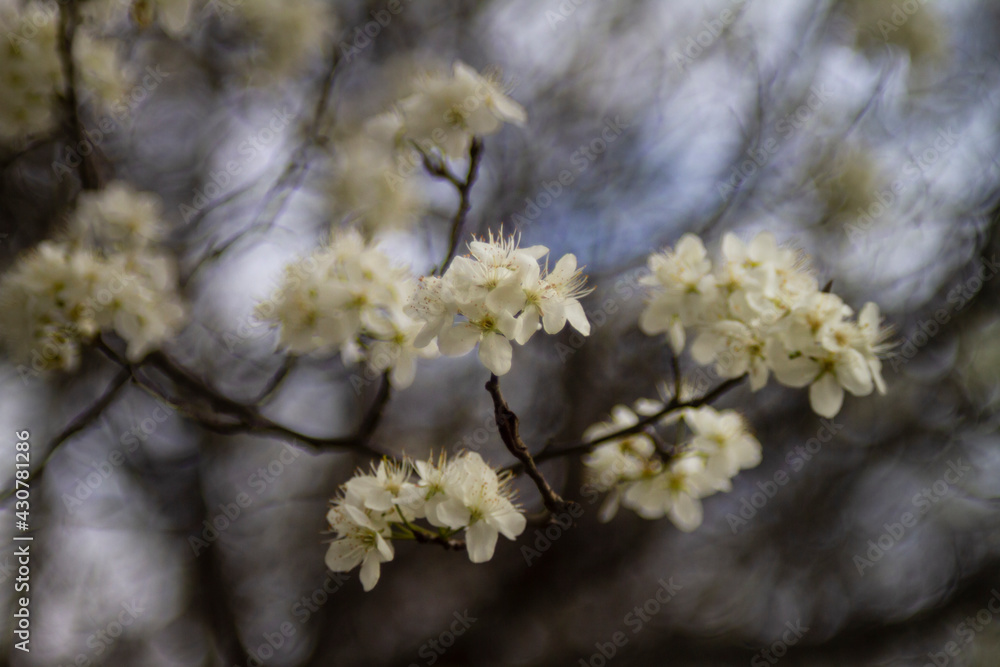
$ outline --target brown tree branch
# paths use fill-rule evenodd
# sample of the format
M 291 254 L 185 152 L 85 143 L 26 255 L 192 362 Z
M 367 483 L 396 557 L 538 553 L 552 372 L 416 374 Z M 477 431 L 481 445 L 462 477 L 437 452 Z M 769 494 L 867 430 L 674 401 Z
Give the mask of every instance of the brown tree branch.
M 85 142 L 84 132 L 79 113 L 79 103 L 76 87 L 76 66 L 73 54 L 76 32 L 80 22 L 80 12 L 77 0 L 69 0 L 60 4 L 60 10 L 58 30 L 58 50 L 64 82 L 64 88 L 61 95 L 63 106 L 64 122 L 69 135 L 71 144 L 75 146 Z M 92 150 L 81 156 L 81 162 L 78 170 L 82 188 L 86 190 L 96 190 L 102 188 L 102 180 L 95 159 L 98 149 L 95 145 Z
M 421 151 L 425 166 L 431 174 L 449 180 L 458 190 L 460 199 L 458 208 L 453 218 L 450 232 L 448 252 L 439 267 L 434 270 L 432 275 L 440 275 L 444 273 L 456 255 L 465 222 L 471 207 L 471 191 L 477 177 L 483 150 L 483 144 L 480 138 L 474 137 L 470 145 L 469 154 L 469 164 L 464 180 L 460 181 L 442 164 L 434 164 L 426 154 Z
M 30 472 L 27 482 L 31 482 L 40 478 L 48 464 L 62 445 L 78 433 L 84 430 L 100 417 L 104 411 L 115 399 L 120 391 L 128 381 L 131 375 L 127 367 L 119 370 L 115 377 L 111 380 L 95 402 L 88 408 L 77 416 L 50 440 L 47 453 L 41 464 Z M 0 503 L 13 496 L 15 487 L 11 487 L 0 495 Z
M 554 490 L 538 469 L 534 460 L 528 448 L 521 438 L 519 432 L 519 420 L 516 414 L 512 411 L 502 395 L 497 375 L 491 373 L 490 379 L 485 386 L 493 400 L 495 412 L 495 418 L 501 438 L 507 448 L 521 463 L 525 471 L 535 484 L 541 495 L 545 506 L 553 515 L 565 512 L 573 502 L 562 499 Z
M 709 404 L 740 384 L 748 376 L 745 374 L 736 378 L 728 379 L 701 397 L 688 401 L 679 401 L 676 395 L 660 410 L 656 413 L 639 420 L 636 424 L 605 435 L 590 441 L 578 442 L 567 447 L 556 449 L 547 449 L 535 456 L 535 461 L 540 462 L 565 456 L 585 453 L 599 444 L 641 432 L 673 412 L 687 408 L 694 408 Z
M 462 551 L 466 550 L 466 542 L 463 540 L 448 538 L 441 536 L 433 536 L 417 531 L 413 531 L 414 540 L 419 543 L 426 544 L 438 544 L 447 550 Z
M 371 439 L 380 421 L 391 393 L 388 376 L 384 375 L 378 394 L 366 413 L 357 431 L 349 436 L 320 437 L 304 434 L 274 421 L 262 414 L 257 406 L 241 403 L 226 396 L 200 379 L 161 351 L 153 351 L 141 363 L 133 364 L 123 359 L 101 340 L 97 347 L 111 359 L 124 367 L 138 385 L 208 431 L 223 435 L 248 434 L 273 436 L 321 450 L 337 448 L 367 449 L 375 454 L 383 455 L 370 446 Z M 178 395 L 171 395 L 148 377 L 146 370 L 156 370 L 176 386 Z

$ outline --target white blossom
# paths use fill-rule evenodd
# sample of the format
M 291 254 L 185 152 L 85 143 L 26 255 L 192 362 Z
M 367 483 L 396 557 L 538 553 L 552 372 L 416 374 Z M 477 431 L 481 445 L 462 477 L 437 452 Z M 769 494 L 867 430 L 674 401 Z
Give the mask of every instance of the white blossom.
M 122 181 L 113 181 L 102 190 L 81 192 L 68 232 L 71 236 L 103 248 L 123 252 L 145 248 L 160 241 L 164 232 L 161 216 L 161 200 L 153 193 L 136 191 L 131 185 Z
M 387 112 L 369 119 L 357 132 L 336 141 L 332 177 L 328 194 L 335 215 L 344 216 L 357 223 L 369 237 L 378 231 L 410 228 L 423 214 L 427 206 L 420 184 L 410 170 L 402 170 L 398 166 L 413 158 L 416 150 L 402 142 L 402 119 L 397 113 Z
M 376 246 L 365 240 L 357 230 L 349 229 L 336 233 L 328 245 L 319 248 L 308 257 L 287 266 L 284 279 L 273 297 L 257 306 L 259 316 L 280 328 L 280 346 L 295 354 L 323 354 L 340 353 L 346 362 L 365 360 L 370 367 L 382 372 L 389 371 L 396 388 L 408 387 L 414 379 L 416 358 L 433 356 L 437 351 L 425 344 L 419 351 L 415 345 L 423 325 L 403 308 L 416 288 L 408 270 L 393 265 L 392 260 Z
M 586 469 L 585 482 L 595 490 L 609 492 L 598 513 L 598 520 L 608 522 L 617 512 L 620 503 L 622 483 L 640 479 L 644 475 L 657 472 L 660 468 L 660 461 L 654 457 L 655 445 L 646 433 L 637 433 L 610 440 L 597 446 L 583 458 Z M 592 441 L 634 426 L 639 422 L 637 414 L 623 404 L 612 408 L 611 421 L 594 423 L 583 434 L 584 441 Z
M 243 38 L 249 57 L 241 58 L 239 64 L 245 67 L 247 82 L 267 84 L 292 78 L 299 74 L 311 60 L 321 55 L 325 44 L 330 42 L 336 28 L 336 21 L 330 10 L 329 4 L 320 0 L 298 0 L 292 3 L 279 0 L 243 0 L 231 3 L 221 2 L 214 5 L 224 24 Z M 175 11 L 180 16 L 180 6 Z
M 705 472 L 719 491 L 731 491 L 731 479 L 741 470 L 755 467 L 760 464 L 762 457 L 761 445 L 749 431 L 743 417 L 738 413 L 732 410 L 717 411 L 709 405 L 694 409 L 690 408 L 685 410 L 683 416 L 684 421 L 694 434 L 690 446 L 692 450 L 704 454 L 706 462 Z
M 0 7 L 0 30 L 5 36 L 5 45 L 0 51 L 0 85 L 3 91 L 3 102 L 0 106 L 0 140 L 20 139 L 27 135 L 40 134 L 53 129 L 57 121 L 55 114 L 56 95 L 60 92 L 63 84 L 63 74 L 58 52 L 58 7 L 34 0 L 21 6 L 9 2 Z M 29 40 L 24 34 L 33 35 Z
M 713 306 L 718 292 L 715 277 L 712 273 L 712 264 L 700 239 L 692 234 L 684 234 L 674 250 L 651 255 L 648 262 L 650 274 L 641 278 L 641 283 L 653 288 L 652 298 L 640 317 L 639 325 L 643 332 L 649 335 L 668 333 L 674 351 L 679 353 L 685 345 L 685 328 L 699 322 Z
M 471 562 L 480 563 L 492 559 L 499 534 L 513 541 L 525 528 L 526 520 L 512 501 L 509 475 L 499 475 L 476 452 L 466 452 L 462 456 L 436 466 L 431 463 L 417 462 L 417 468 L 422 480 L 421 484 L 427 491 L 427 518 L 431 525 L 457 530 L 464 529 L 468 555 Z
M 507 96 L 496 78 L 483 76 L 462 62 L 455 62 L 452 74 L 434 72 L 420 75 L 414 83 L 415 92 L 401 101 L 399 105 L 404 121 L 406 134 L 426 151 L 428 147 L 437 147 L 445 157 L 460 158 L 467 154 L 473 137 L 490 135 L 499 131 L 504 123 L 523 125 L 526 121 L 526 114 L 523 108 Z
M 361 565 L 360 578 L 364 590 L 369 591 L 376 585 L 380 577 L 380 567 L 383 562 L 391 561 L 394 556 L 394 550 L 391 542 L 387 538 L 391 537 L 391 529 L 386 521 L 370 511 L 366 511 L 342 499 L 332 507 L 327 515 L 327 520 L 337 537 L 330 545 L 326 553 L 325 562 L 330 571 L 345 572 Z
M 419 348 L 437 338 L 441 353 L 451 356 L 462 356 L 478 345 L 480 361 L 494 374 L 503 375 L 510 370 L 513 351 L 511 341 L 524 344 L 538 328 L 540 322 L 547 333 L 557 333 L 568 322 L 583 335 L 589 335 L 590 325 L 578 299 L 589 292 L 583 288 L 584 280 L 573 255 L 562 256 L 552 273 L 545 272 L 538 261 L 550 252 L 545 246 L 519 247 L 516 238 L 494 238 L 491 233 L 485 241 L 474 241 L 469 244 L 470 256 L 455 258 L 443 276 L 421 278 L 407 308 L 407 313 L 424 324 L 414 342 Z
M 112 40 L 97 39 L 84 30 L 79 30 L 76 34 L 73 45 L 73 54 L 84 92 L 95 102 L 107 108 L 124 97 L 128 90 L 130 79 L 125 66 Z
M 696 333 L 690 356 L 701 365 L 713 364 L 719 377 L 735 378 L 748 374 L 752 392 L 765 387 L 771 372 L 780 383 L 794 387 L 809 386 L 811 406 L 816 413 L 830 418 L 840 411 L 845 391 L 857 396 L 869 395 L 875 388 L 884 393 L 880 356 L 886 352 L 887 329 L 882 328 L 876 304 L 867 304 L 855 322 L 852 309 L 837 295 L 821 291 L 801 252 L 779 245 L 773 234 L 763 231 L 747 244 L 731 233 L 723 236 L 720 260 L 714 267 L 698 237 L 685 233 L 675 248 L 649 257 L 650 274 L 642 282 L 651 288 L 650 300 L 640 317 L 639 327 L 650 336 L 666 332 L 676 352 L 683 348 L 689 328 Z
M 172 262 L 163 255 L 146 254 L 132 259 L 123 255 L 102 256 L 89 249 L 56 242 L 44 242 L 22 259 L 0 281 L 0 302 L 2 306 L 0 336 L 14 357 L 38 370 L 57 369 L 76 370 L 80 347 L 87 344 L 103 329 L 113 330 L 126 340 L 129 360 L 137 361 L 176 332 L 184 317 L 184 310 L 175 292 Z
M 701 499 L 717 490 L 712 478 L 706 471 L 704 458 L 695 454 L 684 454 L 674 459 L 660 472 L 630 483 L 623 489 L 621 504 L 647 519 L 656 519 L 666 516 L 680 529 L 686 532 L 692 531 L 702 523 L 703 515 Z
M 420 491 L 415 483 L 410 482 L 411 469 L 408 462 L 394 462 L 384 458 L 377 466 L 373 466 L 371 474 L 357 474 L 344 484 L 346 501 L 361 507 L 381 513 L 401 512 L 407 521 L 422 517 L 423 511 L 423 504 Z

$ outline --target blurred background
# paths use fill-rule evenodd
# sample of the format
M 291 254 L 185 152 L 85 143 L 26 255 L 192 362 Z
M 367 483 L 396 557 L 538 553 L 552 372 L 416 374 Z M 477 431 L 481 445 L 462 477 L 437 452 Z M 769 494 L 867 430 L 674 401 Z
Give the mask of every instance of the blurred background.
M 747 238 L 764 229 L 811 254 L 817 275 L 856 308 L 877 301 L 900 343 L 885 364 L 888 395 L 851 399 L 825 432 L 803 392 L 772 384 L 756 395 L 741 386 L 718 405 L 743 409 L 765 449 L 763 464 L 736 477 L 733 491 L 706 499 L 704 524 L 691 535 L 624 510 L 608 525 L 595 521 L 599 502 L 583 494 L 579 457 L 552 458 L 542 470 L 585 511 L 574 527 L 546 526 L 534 488 L 519 480 L 520 498 L 534 520 L 516 543 L 501 540 L 494 560 L 482 566 L 430 545 L 400 544 L 373 592 L 363 594 L 356 573 L 330 574 L 323 565 L 327 501 L 371 452 L 315 448 L 272 438 L 206 433 L 133 384 L 123 385 L 99 416 L 54 451 L 32 488 L 33 556 L 31 654 L 13 649 L 10 629 L 2 637 L 7 664 L 187 666 L 450 665 L 973 665 L 1000 665 L 1000 282 L 997 278 L 1000 126 L 1000 6 L 989 0 L 700 1 L 588 0 L 402 1 L 383 26 L 387 2 L 331 2 L 339 25 L 321 36 L 327 52 L 296 76 L 262 88 L 235 71 L 248 54 L 212 13 L 227 9 L 215 1 L 195 8 L 194 30 L 179 38 L 156 28 L 122 27 L 132 65 L 166 72 L 103 135 L 107 172 L 163 197 L 191 322 L 166 351 L 233 400 L 251 401 L 284 366 L 274 331 L 253 317 L 253 305 L 273 293 L 285 264 L 315 247 L 329 228 L 327 155 L 341 135 L 391 102 L 418 64 L 463 60 L 477 69 L 499 67 L 530 121 L 487 138 L 466 232 L 520 230 L 523 242 L 577 254 L 596 290 L 584 303 L 595 329 L 583 345 L 568 331 L 518 347 L 503 389 L 533 450 L 574 442 L 615 405 L 657 395 L 657 383 L 671 379 L 668 349 L 636 328 L 643 298 L 634 281 L 648 254 L 691 230 L 713 247 L 725 231 Z M 432 449 L 475 449 L 496 466 L 513 462 L 493 429 L 486 370 L 473 355 L 421 362 L 414 386 L 394 393 L 371 443 L 374 450 L 423 458 Z M 56 138 L 3 156 L 0 178 L 0 249 L 3 267 L 56 230 L 74 186 L 50 167 L 67 147 Z M 3 360 L 0 409 L 3 437 L 28 428 L 35 462 L 47 456 L 49 442 L 106 391 L 117 369 L 93 351 L 76 374 L 26 379 Z M 318 437 L 350 433 L 376 394 L 377 382 L 354 391 L 351 368 L 336 358 L 298 360 L 267 407 L 268 416 Z M 419 274 L 440 261 L 457 201 L 454 190 L 428 178 L 430 209 L 418 228 L 386 237 L 383 247 Z M 0 511 L 0 601 L 14 605 L 13 503 Z M 317 142 L 302 144 L 335 51 L 340 56 Z M 698 387 L 715 384 L 685 356 L 684 375 Z M 7 489 L 13 476 L 13 454 L 0 460 Z M 241 171 L 223 184 L 222 167 L 235 159 Z

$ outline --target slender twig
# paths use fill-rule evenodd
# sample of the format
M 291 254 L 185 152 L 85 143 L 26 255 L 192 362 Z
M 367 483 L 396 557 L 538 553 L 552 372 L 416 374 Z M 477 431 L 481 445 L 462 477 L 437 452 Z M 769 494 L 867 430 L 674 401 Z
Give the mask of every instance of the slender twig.
M 673 396 L 680 400 L 682 388 L 682 380 L 679 357 L 675 351 L 671 348 L 671 365 L 673 376 L 674 387 Z
M 379 388 L 375 398 L 359 428 L 357 437 L 365 442 L 372 436 L 382 418 L 385 408 L 391 397 L 391 389 L 390 372 L 386 371 L 381 377 Z
M 485 385 L 493 400 L 495 412 L 495 420 L 502 440 L 507 448 L 521 463 L 525 471 L 535 484 L 541 495 L 545 506 L 553 515 L 561 513 L 567 510 L 571 504 L 563 499 L 555 492 L 539 470 L 528 448 L 521 438 L 519 431 L 519 421 L 517 416 L 510 408 L 502 394 L 496 374 L 491 374 L 490 380 Z
M 181 279 L 182 286 L 191 281 L 201 268 L 225 254 L 236 244 L 253 232 L 262 232 L 270 229 L 282 213 L 287 202 L 287 198 L 283 199 L 278 206 L 268 213 L 274 199 L 287 190 L 296 190 L 301 184 L 309 165 L 308 151 L 316 139 L 330 103 L 332 91 L 339 68 L 340 57 L 338 51 L 334 50 L 322 82 L 320 92 L 302 140 L 296 148 L 282 172 L 264 194 L 254 214 L 251 224 L 221 244 L 214 247 L 204 256 L 197 263 L 188 274 Z
M 102 341 L 98 341 L 98 348 L 111 359 L 124 367 L 138 385 L 208 431 L 224 435 L 247 434 L 268 435 L 320 449 L 346 448 L 375 450 L 371 448 L 370 442 L 380 420 L 389 395 L 388 381 L 386 377 L 373 403 L 367 411 L 357 432 L 348 436 L 328 437 L 310 436 L 276 422 L 262 414 L 256 405 L 241 403 L 226 396 L 203 381 L 161 351 L 153 351 L 139 364 L 132 364 L 123 359 Z M 179 396 L 172 396 L 146 376 L 146 369 L 156 370 L 177 386 Z
M 698 407 L 709 404 L 740 384 L 748 376 L 745 374 L 736 378 L 728 379 L 701 397 L 687 401 L 680 401 L 676 395 L 660 410 L 656 413 L 639 420 L 636 424 L 605 435 L 590 441 L 578 442 L 566 447 L 555 449 L 547 449 L 535 456 L 535 462 L 539 463 L 547 460 L 586 452 L 599 444 L 641 432 L 672 413 L 682 409 Z
M 289 354 L 285 358 L 277 373 L 272 376 L 268 382 L 257 395 L 253 403 L 260 403 L 269 400 L 280 387 L 288 376 L 299 357 Z
M 76 68 L 73 52 L 77 28 L 80 23 L 80 13 L 77 0 L 70 0 L 60 3 L 58 49 L 62 72 L 65 81 L 61 97 L 63 103 L 64 119 L 73 146 L 82 144 L 85 140 L 83 128 L 79 113 L 79 103 L 76 87 Z M 95 148 L 82 155 L 79 170 L 81 185 L 84 190 L 98 190 L 102 184 L 94 159 L 97 149 Z
M 127 368 L 122 368 L 112 379 L 96 401 L 76 417 L 51 439 L 46 455 L 41 464 L 31 472 L 27 481 L 32 482 L 41 476 L 48 464 L 61 446 L 75 435 L 88 427 L 101 416 L 104 411 L 115 399 L 120 391 L 128 381 L 131 375 Z M 4 501 L 14 493 L 14 488 L 12 487 L 0 495 L 0 502 Z
M 462 540 L 450 538 L 440 535 L 429 535 L 419 531 L 413 533 L 413 538 L 417 543 L 437 544 L 449 550 L 462 551 L 466 550 L 466 543 Z
M 418 542 L 423 543 L 432 543 L 442 545 L 445 549 L 456 550 L 466 550 L 466 543 L 462 540 L 452 539 L 445 535 L 441 534 L 436 534 L 423 527 L 414 524 L 406 519 L 405 515 L 398 505 L 394 505 L 395 509 L 403 524 L 409 532 L 409 537 Z
M 445 272 L 456 254 L 462 234 L 462 230 L 471 207 L 471 191 L 477 177 L 482 155 L 483 144 L 480 138 L 474 137 L 471 143 L 469 153 L 469 164 L 464 180 L 460 182 L 450 171 L 443 167 L 441 172 L 431 170 L 432 174 L 439 175 L 452 182 L 458 190 L 460 201 L 451 225 L 448 251 L 442 263 L 432 274 L 440 275 Z M 427 155 L 422 153 L 426 166 L 429 162 Z

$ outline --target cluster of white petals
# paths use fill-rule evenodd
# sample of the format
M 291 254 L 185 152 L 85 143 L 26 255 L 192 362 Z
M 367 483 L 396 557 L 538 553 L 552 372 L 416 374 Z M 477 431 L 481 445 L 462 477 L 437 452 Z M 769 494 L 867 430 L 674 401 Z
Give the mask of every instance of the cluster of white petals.
M 426 151 L 428 147 L 435 147 L 447 158 L 460 158 L 467 154 L 473 137 L 490 135 L 499 131 L 505 122 L 520 126 L 526 123 L 527 117 L 524 109 L 510 98 L 496 76 L 484 76 L 460 61 L 454 64 L 452 72 L 436 72 L 422 73 L 414 83 L 415 92 L 398 103 L 404 118 L 406 134 Z
M 258 316 L 280 327 L 280 345 L 294 354 L 325 354 L 340 353 L 346 362 L 364 361 L 379 371 L 391 370 L 391 378 L 396 388 L 405 388 L 411 384 L 415 375 L 417 356 L 433 356 L 434 348 L 419 350 L 413 345 L 421 326 L 405 312 L 404 306 L 414 290 L 415 282 L 405 268 L 394 266 L 391 259 L 353 228 L 336 233 L 328 245 L 322 246 L 305 259 L 291 264 L 286 268 L 284 280 L 274 296 L 257 307 Z
M 62 86 L 63 77 L 58 52 L 58 7 L 37 1 L 22 5 L 6 2 L 0 7 L 0 30 L 6 37 L 4 46 L 0 50 L 0 84 L 3 90 L 3 101 L 0 105 L 0 139 L 6 140 L 47 131 L 56 124 L 54 109 L 55 96 Z
M 666 334 L 678 354 L 685 346 L 689 328 L 696 332 L 690 355 L 701 365 L 713 364 L 720 377 L 733 378 L 748 374 L 752 391 L 764 388 L 772 371 L 779 382 L 792 387 L 810 386 L 810 404 L 817 414 L 830 418 L 840 412 L 845 390 L 858 397 L 885 390 L 880 361 L 888 331 L 881 327 L 878 305 L 868 302 L 857 315 L 837 295 L 821 291 L 815 278 L 807 270 L 803 254 L 778 244 L 772 234 L 764 231 L 747 244 L 731 233 L 722 238 L 721 259 L 714 265 L 699 237 L 686 233 L 674 248 L 650 256 L 648 263 L 650 273 L 641 280 L 651 288 L 651 298 L 640 318 L 640 328 L 649 335 Z
M 21 258 L 0 280 L 0 339 L 10 351 L 12 357 L 37 372 L 52 369 L 74 370 L 78 365 L 81 347 L 92 341 L 101 330 L 113 330 L 126 341 L 129 360 L 137 361 L 176 332 L 184 320 L 184 310 L 176 290 L 176 272 L 171 258 L 155 246 L 160 234 L 159 203 L 155 195 L 133 191 L 128 185 L 115 182 L 105 190 L 81 194 L 65 238 L 44 242 Z
M 85 31 L 77 31 L 73 46 L 74 58 L 84 93 L 89 101 L 108 107 L 122 99 L 127 93 L 131 80 L 113 41 L 95 38 Z
M 413 226 L 423 214 L 427 205 L 419 182 L 415 177 L 416 169 L 400 168 L 419 161 L 415 149 L 402 139 L 402 117 L 394 112 L 386 112 L 368 119 L 357 132 L 338 141 L 335 150 L 329 194 L 335 217 L 346 216 L 369 236 L 380 230 L 407 229 Z
M 448 539 L 463 530 L 469 560 L 478 564 L 492 559 L 500 533 L 512 541 L 525 529 L 526 520 L 513 501 L 509 475 L 499 474 L 476 453 L 467 452 L 449 461 L 442 453 L 438 461 L 394 462 L 384 459 L 368 473 L 359 472 L 343 485 L 341 494 L 334 502 L 327 516 L 331 529 L 337 535 L 327 551 L 326 564 L 331 571 L 348 571 L 360 565 L 363 590 L 370 591 L 380 578 L 380 564 L 394 558 L 392 539 Z M 418 475 L 413 482 L 413 467 Z
M 701 499 L 716 492 L 732 490 L 731 479 L 742 470 L 757 466 L 761 460 L 761 445 L 749 431 L 741 415 L 731 410 L 718 411 L 706 406 L 682 410 L 680 417 L 692 436 L 667 452 L 658 450 L 652 436 L 643 431 L 608 440 L 598 445 L 584 458 L 588 485 L 595 490 L 609 493 L 598 515 L 601 521 L 609 521 L 622 505 L 649 520 L 668 516 L 680 530 L 691 531 L 701 524 L 703 515 Z M 637 413 L 623 404 L 613 408 L 611 421 L 594 424 L 583 433 L 585 440 L 592 441 L 635 426 L 640 422 Z
M 113 32 L 123 24 L 132 22 L 142 28 L 147 28 L 155 23 L 173 38 L 181 38 L 191 26 L 191 20 L 195 3 L 194 0 L 88 0 L 81 4 L 81 12 L 86 24 L 105 32 Z M 217 1 L 209 6 L 220 7 L 239 4 L 239 0 L 233 0 L 227 3 Z
M 414 343 L 420 348 L 436 339 L 441 352 L 450 356 L 459 356 L 469 353 L 478 343 L 480 360 L 493 374 L 504 375 L 511 369 L 512 341 L 524 345 L 539 328 L 552 335 L 561 331 L 567 322 L 582 335 L 590 335 L 590 325 L 579 299 L 590 291 L 584 288 L 585 280 L 572 254 L 563 255 L 550 272 L 539 262 L 550 250 L 539 245 L 521 249 L 513 236 L 505 240 L 491 235 L 486 240 L 469 243 L 471 256 L 456 257 L 442 277 L 422 277 L 407 308 L 408 312 L 424 324 Z
M 324 44 L 330 41 L 336 29 L 336 21 L 329 4 L 320 0 L 297 0 L 291 3 L 280 0 L 225 0 L 214 4 L 225 23 L 237 30 L 248 43 L 250 51 L 246 64 L 250 67 L 247 73 L 249 81 L 267 83 L 296 77 L 311 60 L 322 54 Z
M 392 110 L 373 116 L 357 127 L 343 132 L 346 136 L 336 139 L 328 194 L 335 217 L 347 216 L 369 236 L 378 231 L 410 228 L 424 213 L 427 207 L 422 185 L 417 179 L 425 154 L 456 159 L 467 156 L 473 138 L 494 134 L 506 122 L 522 125 L 527 121 L 524 109 L 506 95 L 495 78 L 481 75 L 462 62 L 455 62 L 452 72 L 421 73 L 413 83 L 413 93 L 398 101 Z
M 56 4 L 36 1 L 24 4 L 9 2 L 0 3 L 0 29 L 6 37 L 6 44 L 0 51 L 0 84 L 4 92 L 4 102 L 0 107 L 0 140 L 18 139 L 51 131 L 57 123 L 56 110 L 57 97 L 63 93 L 64 76 L 59 54 L 59 9 Z M 113 41 L 97 38 L 89 26 L 82 26 L 75 33 L 73 44 L 73 58 L 82 100 L 106 106 L 118 101 L 126 92 L 130 79 Z

